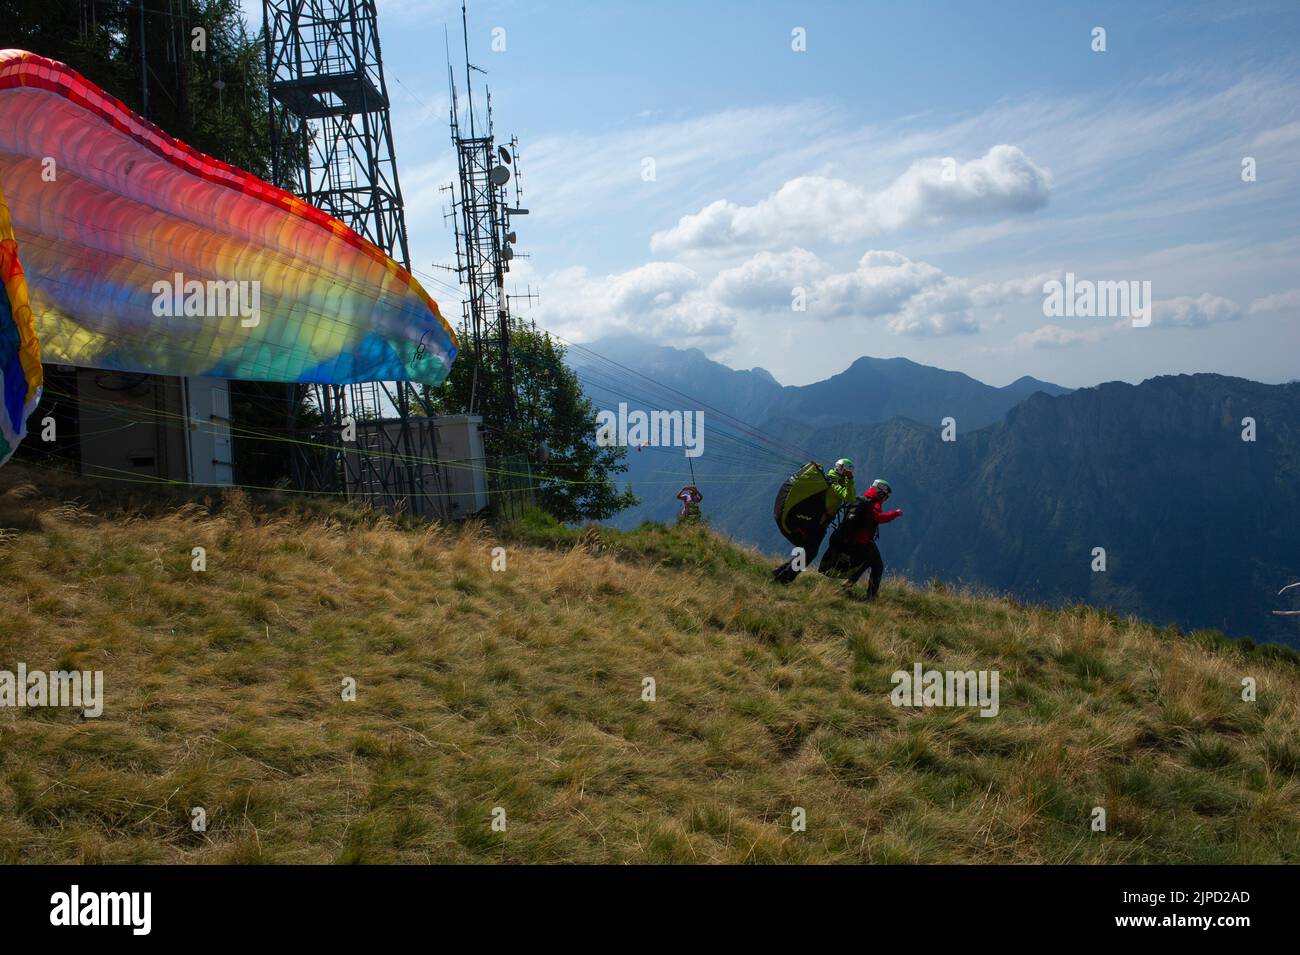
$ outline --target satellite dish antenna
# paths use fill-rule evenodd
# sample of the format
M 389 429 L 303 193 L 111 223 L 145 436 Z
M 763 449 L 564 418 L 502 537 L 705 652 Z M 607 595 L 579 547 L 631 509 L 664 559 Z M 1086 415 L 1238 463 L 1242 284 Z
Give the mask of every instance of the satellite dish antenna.
M 503 186 L 510 180 L 510 171 L 505 165 L 498 165 L 493 167 L 490 173 L 490 179 L 493 184 L 497 186 Z
M 502 249 L 503 258 L 508 261 L 512 259 L 514 255 L 512 247 L 507 245 Z
M 517 243 L 517 233 L 511 230 L 506 236 L 506 241 L 511 244 Z
M 498 153 L 502 162 L 508 165 L 512 162 L 511 156 L 508 150 L 503 146 L 498 146 Z

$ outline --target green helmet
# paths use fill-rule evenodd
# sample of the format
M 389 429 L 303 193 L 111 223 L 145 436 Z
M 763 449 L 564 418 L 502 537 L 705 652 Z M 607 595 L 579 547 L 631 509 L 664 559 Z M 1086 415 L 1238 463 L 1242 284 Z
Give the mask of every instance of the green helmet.
M 842 471 L 852 474 L 854 470 L 854 466 L 852 460 L 847 458 L 841 458 L 836 461 L 834 467 L 835 470 Z
M 871 486 L 887 496 L 892 495 L 892 489 L 889 483 L 883 479 L 877 479 L 873 481 Z

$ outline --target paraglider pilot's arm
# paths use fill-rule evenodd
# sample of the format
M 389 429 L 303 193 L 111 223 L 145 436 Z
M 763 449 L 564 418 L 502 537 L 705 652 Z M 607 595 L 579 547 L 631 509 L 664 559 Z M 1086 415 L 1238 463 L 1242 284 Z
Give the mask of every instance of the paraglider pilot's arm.
M 835 469 L 826 473 L 829 485 L 826 495 L 827 513 L 833 515 L 846 505 L 852 502 L 856 496 L 856 491 L 853 480 Z
M 881 524 L 891 522 L 902 515 L 902 509 L 896 509 L 886 512 L 880 510 L 881 506 L 877 501 L 874 506 L 876 514 L 876 523 Z

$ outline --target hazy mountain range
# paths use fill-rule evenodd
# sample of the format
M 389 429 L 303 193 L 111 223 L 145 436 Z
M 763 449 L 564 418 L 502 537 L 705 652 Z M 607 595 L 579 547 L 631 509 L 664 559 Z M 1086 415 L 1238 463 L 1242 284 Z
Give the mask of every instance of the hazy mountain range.
M 655 345 L 633 337 L 613 337 L 590 344 L 590 351 L 625 367 L 621 370 L 577 348 L 568 355 L 598 404 L 635 392 L 665 402 L 646 407 L 683 408 L 688 406 L 667 404 L 674 396 L 639 377 L 635 373 L 678 391 L 677 400 L 697 399 L 701 407 L 715 409 L 755 425 L 780 417 L 818 426 L 853 421 L 865 424 L 900 416 L 937 424 L 944 415 L 960 416 L 963 428 L 979 428 L 1001 419 L 1013 405 L 1038 390 L 1057 396 L 1070 390 L 1026 376 L 1002 388 L 992 387 L 964 374 L 921 365 L 904 358 L 859 358 L 846 370 L 823 381 L 803 386 L 782 386 L 762 367 L 740 372 L 711 360 L 697 349 L 683 350 Z
M 1300 577 L 1300 384 L 1270 385 L 1212 374 L 1163 376 L 1135 385 L 1110 383 L 1074 391 L 1027 377 L 1001 388 L 903 359 L 860 358 L 840 374 L 807 386 L 782 386 L 763 370 L 734 371 L 701 354 L 621 338 L 592 343 L 591 350 L 621 368 L 576 349 L 569 356 L 597 407 L 705 410 L 706 451 L 692 463 L 713 526 L 777 554 L 788 547 L 774 527 L 770 507 L 780 481 L 807 456 L 826 464 L 843 455 L 857 461 L 860 490 L 876 475 L 890 479 L 905 516 L 883 530 L 881 544 L 888 565 L 913 577 L 979 585 L 1040 602 L 1082 601 L 1151 619 L 1300 645 L 1300 622 L 1271 612 L 1292 607 L 1276 591 Z M 672 496 L 689 479 L 690 466 L 680 449 L 647 448 L 628 453 L 628 479 L 643 503 L 612 521 L 620 526 L 674 518 L 678 505 Z M 956 420 L 956 441 L 943 441 L 940 422 L 948 416 Z M 1243 418 L 1255 419 L 1255 441 L 1242 440 Z M 1094 548 L 1104 548 L 1106 570 L 1094 571 Z

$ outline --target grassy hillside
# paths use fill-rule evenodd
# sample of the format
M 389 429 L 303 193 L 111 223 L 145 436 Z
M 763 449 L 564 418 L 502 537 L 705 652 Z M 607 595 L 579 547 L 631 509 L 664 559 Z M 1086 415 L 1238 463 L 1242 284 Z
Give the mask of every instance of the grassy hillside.
M 203 504 L 161 494 L 115 502 L 41 472 L 0 470 L 0 669 L 103 669 L 108 688 L 104 716 L 88 721 L 66 710 L 0 709 L 0 862 L 1300 862 L 1300 668 L 1292 652 L 1230 644 L 1214 633 L 1180 634 L 1086 609 L 1055 612 L 889 580 L 877 605 L 846 599 L 815 573 L 780 591 L 765 580 L 769 560 L 701 530 L 568 531 L 538 519 L 508 530 L 417 528 L 322 503 L 226 495 Z M 890 674 L 919 662 L 938 669 L 998 669 L 1002 712 L 987 719 L 968 709 L 902 709 L 890 704 Z M 207 809 L 208 832 L 190 831 L 191 807 Z M 1107 808 L 1108 831 L 1090 831 L 1092 807 Z M 1258 680 L 1258 701 L 1240 700 L 1242 677 Z M 791 832 L 791 808 L 807 810 L 807 832 Z M 193 547 L 207 548 L 207 572 L 190 570 Z M 357 680 L 356 702 L 340 699 L 344 677 Z M 657 701 L 641 701 L 645 676 L 656 679 Z M 494 807 L 506 809 L 506 831 L 490 829 Z M 505 547 L 506 570 L 491 569 L 494 546 Z

